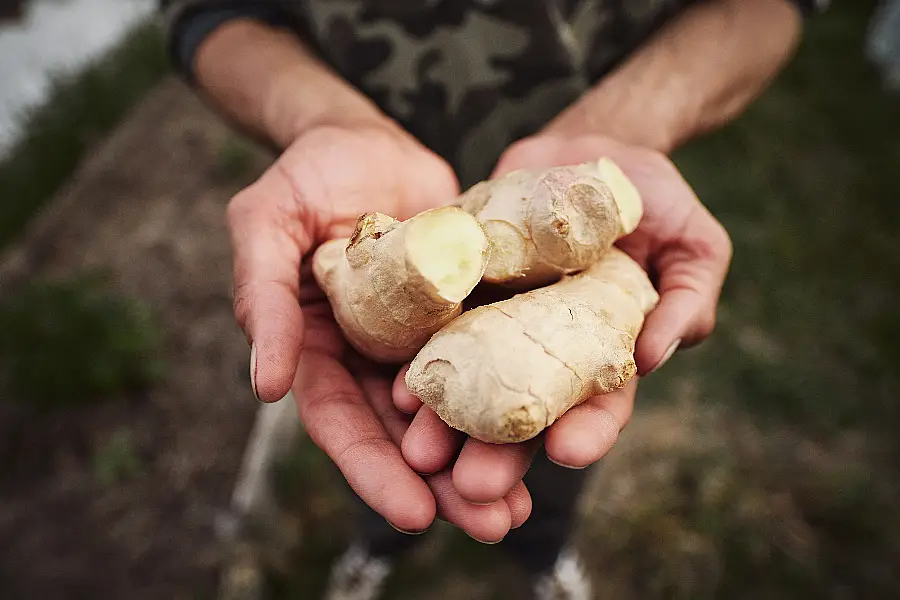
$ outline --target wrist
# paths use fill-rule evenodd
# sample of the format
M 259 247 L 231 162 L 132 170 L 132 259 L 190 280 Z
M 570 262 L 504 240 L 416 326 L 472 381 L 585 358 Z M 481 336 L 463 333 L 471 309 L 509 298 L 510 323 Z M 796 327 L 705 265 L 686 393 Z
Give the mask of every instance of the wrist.
M 286 147 L 311 129 L 322 126 L 349 127 L 383 125 L 391 121 L 371 101 L 319 64 L 288 65 L 273 76 L 273 80 L 265 95 L 263 117 L 265 129 L 281 147 Z
M 233 20 L 219 27 L 207 37 L 198 49 L 196 63 L 197 83 L 226 113 L 254 132 L 285 148 L 310 128 L 320 124 L 371 123 L 386 119 L 377 106 L 332 71 L 293 33 L 249 18 Z
M 668 82 L 666 90 L 659 90 L 652 94 L 638 94 L 634 92 L 642 87 L 621 82 L 614 75 L 590 90 L 549 124 L 544 130 L 550 133 L 570 136 L 587 134 L 608 136 L 621 142 L 652 149 L 667 154 L 692 135 L 691 118 L 692 112 L 686 102 L 678 100 L 686 96 L 678 91 L 676 82 Z

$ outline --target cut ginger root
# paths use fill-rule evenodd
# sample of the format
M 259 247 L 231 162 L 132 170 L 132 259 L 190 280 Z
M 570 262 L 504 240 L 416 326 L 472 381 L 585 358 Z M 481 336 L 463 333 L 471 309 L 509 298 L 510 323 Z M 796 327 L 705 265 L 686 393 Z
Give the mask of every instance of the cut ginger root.
M 337 322 L 349 342 L 364 355 L 380 362 L 403 362 L 411 359 L 433 334 L 460 314 L 461 304 L 481 279 L 490 256 L 490 246 L 483 228 L 472 216 L 456 207 L 444 207 L 426 211 L 402 222 L 380 213 L 367 213 L 358 219 L 355 232 L 350 239 L 332 240 L 319 247 L 313 257 L 313 274 L 329 300 Z
M 582 273 L 565 277 L 557 283 L 467 311 L 436 333 L 417 355 L 406 375 L 407 388 L 451 426 L 487 443 L 521 442 L 535 437 L 569 409 L 591 397 L 624 387 L 637 371 L 632 352 L 646 315 L 657 304 L 659 296 L 641 266 L 615 247 Z
M 610 159 L 602 158 L 595 162 L 572 166 L 556 167 L 542 171 L 518 170 L 494 180 L 480 182 L 461 195 L 460 206 L 475 217 L 484 225 L 492 246 L 492 255 L 484 276 L 485 281 L 520 288 L 533 288 L 556 281 L 563 275 L 581 271 L 597 261 L 620 238 L 634 231 L 643 214 L 642 200 L 638 191 L 621 169 Z

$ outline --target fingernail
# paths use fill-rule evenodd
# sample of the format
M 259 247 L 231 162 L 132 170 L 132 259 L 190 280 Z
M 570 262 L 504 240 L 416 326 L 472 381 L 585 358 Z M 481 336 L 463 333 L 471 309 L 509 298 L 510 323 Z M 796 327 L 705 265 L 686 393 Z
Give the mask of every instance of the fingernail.
M 398 527 L 389 521 L 386 520 L 389 525 L 394 529 L 399 532 L 406 535 L 420 535 L 424 533 L 428 529 L 416 530 L 405 530 Z
M 250 361 L 250 380 L 253 394 L 258 401 L 260 400 L 257 388 L 256 376 L 258 367 L 257 362 L 257 348 L 255 343 L 251 344 Z
M 672 356 L 678 348 L 682 340 L 683 339 L 679 338 L 672 343 L 666 351 L 661 359 L 654 368 L 649 371 L 648 375 L 656 371 L 662 367 Z
M 467 532 L 466 532 L 469 537 L 474 540 L 480 543 L 487 545 L 494 545 L 499 543 L 504 540 L 503 539 L 502 537 L 500 540 L 492 541 L 488 541 L 482 540 L 478 538 Z
M 586 468 L 586 466 L 580 466 L 568 465 L 560 462 L 552 458 L 548 453 L 547 457 L 549 461 L 556 465 L 567 469 L 576 470 L 582 470 Z

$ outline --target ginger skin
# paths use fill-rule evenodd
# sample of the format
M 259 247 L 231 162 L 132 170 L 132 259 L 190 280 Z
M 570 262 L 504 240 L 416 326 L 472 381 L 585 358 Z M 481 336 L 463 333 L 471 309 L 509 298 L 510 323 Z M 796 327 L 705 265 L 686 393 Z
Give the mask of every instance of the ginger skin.
M 623 387 L 637 373 L 632 352 L 646 314 L 657 304 L 659 296 L 642 268 L 619 249 L 611 249 L 585 272 L 565 277 L 557 283 L 467 311 L 436 333 L 417 355 L 405 377 L 408 388 L 447 423 L 477 439 L 490 443 L 522 442 L 536 436 L 569 409 L 591 397 Z
M 482 226 L 470 215 L 454 206 L 428 210 L 402 222 L 379 213 L 361 215 L 352 238 L 327 242 L 318 248 L 313 258 L 313 274 L 329 300 L 337 322 L 349 342 L 364 355 L 379 362 L 396 363 L 410 360 L 433 334 L 460 314 L 463 301 L 480 281 L 490 256 L 490 246 Z
M 484 276 L 485 281 L 522 289 L 538 287 L 559 279 L 562 275 L 581 271 L 597 261 L 619 238 L 632 232 L 641 218 L 643 210 L 640 194 L 620 168 L 607 157 L 595 162 L 536 171 L 519 170 L 496 179 L 479 183 L 470 188 L 460 197 L 460 206 L 479 220 L 485 227 L 492 245 L 492 255 Z

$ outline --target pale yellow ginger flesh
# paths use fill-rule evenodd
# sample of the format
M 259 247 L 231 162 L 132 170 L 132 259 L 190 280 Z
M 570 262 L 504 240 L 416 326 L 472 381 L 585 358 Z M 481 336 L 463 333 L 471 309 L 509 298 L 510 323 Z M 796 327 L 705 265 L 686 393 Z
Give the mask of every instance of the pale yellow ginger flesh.
M 632 351 L 646 315 L 658 303 L 658 295 L 641 266 L 615 247 L 587 270 L 542 288 L 519 294 L 513 298 L 467 311 L 436 333 L 415 357 L 406 376 L 407 387 L 449 425 L 487 443 L 521 442 L 535 437 L 568 410 L 591 397 L 621 388 L 637 373 Z
M 460 314 L 462 302 L 480 281 L 490 256 L 490 246 L 483 228 L 472 216 L 456 207 L 445 207 L 426 211 L 402 223 L 380 213 L 365 214 L 359 218 L 355 232 L 349 240 L 332 240 L 319 247 L 313 258 L 313 275 L 328 297 L 337 322 L 349 342 L 363 354 L 377 361 L 390 363 L 410 360 L 435 332 Z
M 408 222 L 405 238 L 406 253 L 412 269 L 419 273 L 427 283 L 433 286 L 436 294 L 447 301 L 457 303 L 462 302 L 470 293 L 482 276 L 485 267 L 486 239 L 484 231 L 471 216 L 461 210 L 447 209 L 424 212 Z
M 485 281 L 526 288 L 538 287 L 556 280 L 562 275 L 581 271 L 598 260 L 620 238 L 634 231 L 643 214 L 642 201 L 639 192 L 622 170 L 611 159 L 603 158 L 595 162 L 536 171 L 519 170 L 497 179 L 478 183 L 461 195 L 460 206 L 479 220 L 485 227 L 492 245 L 492 257 L 483 277 Z

